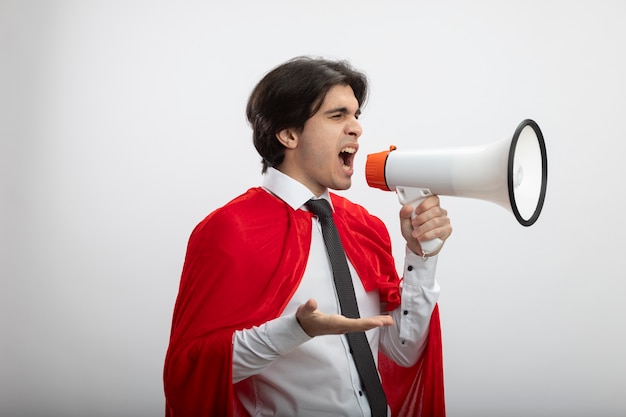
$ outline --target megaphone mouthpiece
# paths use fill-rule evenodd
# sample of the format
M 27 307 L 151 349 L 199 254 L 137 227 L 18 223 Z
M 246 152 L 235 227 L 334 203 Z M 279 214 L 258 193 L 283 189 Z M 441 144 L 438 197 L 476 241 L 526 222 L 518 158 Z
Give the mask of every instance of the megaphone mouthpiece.
M 373 154 L 369 154 L 367 157 L 366 168 L 366 179 L 369 186 L 374 188 L 378 188 L 387 191 L 391 191 L 387 184 L 385 177 L 385 171 L 386 161 L 389 154 L 397 148 L 393 145 L 391 145 L 389 150 Z

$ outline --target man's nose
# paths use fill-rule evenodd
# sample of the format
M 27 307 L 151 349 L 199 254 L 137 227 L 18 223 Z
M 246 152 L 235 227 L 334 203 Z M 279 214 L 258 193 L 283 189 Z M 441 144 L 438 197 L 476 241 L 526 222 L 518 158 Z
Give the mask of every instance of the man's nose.
M 356 139 L 357 139 L 361 136 L 362 132 L 362 127 L 358 119 L 354 118 L 348 123 L 346 130 L 347 128 L 347 134 L 354 137 Z

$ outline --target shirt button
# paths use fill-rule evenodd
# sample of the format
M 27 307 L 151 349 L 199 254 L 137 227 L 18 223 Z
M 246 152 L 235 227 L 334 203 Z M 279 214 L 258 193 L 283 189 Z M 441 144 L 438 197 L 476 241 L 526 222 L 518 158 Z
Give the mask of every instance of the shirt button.
M 413 266 L 411 265 L 410 265 L 407 267 L 408 271 L 412 271 L 413 270 Z
M 404 310 L 403 313 L 404 315 L 408 315 L 409 311 L 408 313 L 408 310 Z
M 359 396 L 363 396 L 363 393 L 360 389 L 358 393 L 359 393 Z

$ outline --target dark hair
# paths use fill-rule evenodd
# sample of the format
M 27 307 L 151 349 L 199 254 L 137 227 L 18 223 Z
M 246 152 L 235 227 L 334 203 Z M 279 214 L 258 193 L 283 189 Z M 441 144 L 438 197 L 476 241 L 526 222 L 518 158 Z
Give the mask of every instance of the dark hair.
M 368 84 L 366 75 L 356 70 L 346 61 L 333 61 L 321 58 L 301 56 L 292 59 L 278 66 L 266 74 L 251 92 L 246 109 L 247 118 L 253 130 L 253 143 L 262 158 L 263 174 L 271 166 L 279 166 L 284 160 L 285 148 L 277 139 L 276 134 L 286 128 L 303 129 L 306 121 L 318 111 L 328 91 L 335 85 L 350 85 L 360 106 L 363 106 L 367 97 Z

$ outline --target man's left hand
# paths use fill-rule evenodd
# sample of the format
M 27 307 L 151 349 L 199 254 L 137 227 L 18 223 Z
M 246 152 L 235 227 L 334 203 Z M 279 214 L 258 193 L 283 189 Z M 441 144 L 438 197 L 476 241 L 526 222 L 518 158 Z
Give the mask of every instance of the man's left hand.
M 424 256 L 420 242 L 426 241 L 438 238 L 444 241 L 451 235 L 452 231 L 450 220 L 447 215 L 447 211 L 440 206 L 440 201 L 438 196 L 434 195 L 427 198 L 416 208 L 410 205 L 405 205 L 401 208 L 400 213 L 401 232 L 406 241 L 410 250 L 419 255 Z M 440 251 L 441 245 L 437 251 L 428 255 L 435 255 Z M 415 211 L 415 216 L 412 218 L 413 211 Z

